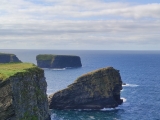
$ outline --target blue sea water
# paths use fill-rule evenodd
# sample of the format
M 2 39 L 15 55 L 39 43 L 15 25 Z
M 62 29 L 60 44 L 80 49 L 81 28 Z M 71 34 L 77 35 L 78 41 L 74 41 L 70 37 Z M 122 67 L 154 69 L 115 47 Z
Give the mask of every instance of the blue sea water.
M 47 83 L 48 85 L 47 94 L 51 94 L 57 91 L 65 88 L 74 81 L 78 77 L 83 74 L 103 67 L 112 66 L 116 69 L 120 70 L 121 77 L 123 82 L 128 84 L 125 86 L 123 86 L 123 90 L 121 92 L 121 96 L 125 102 L 117 108 L 113 109 L 91 110 L 51 110 L 52 114 L 52 120 L 160 120 L 160 51 L 81 51 L 59 50 L 0 50 L 2 52 L 12 53 L 16 54 L 18 58 L 24 62 L 31 62 L 36 64 L 36 55 L 41 54 L 68 54 L 77 55 L 81 57 L 83 67 L 74 69 L 44 69 Z

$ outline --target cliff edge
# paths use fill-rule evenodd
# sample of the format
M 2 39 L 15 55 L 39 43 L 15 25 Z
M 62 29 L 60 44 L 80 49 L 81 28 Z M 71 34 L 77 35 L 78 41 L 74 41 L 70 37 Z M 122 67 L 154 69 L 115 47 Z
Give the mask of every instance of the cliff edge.
M 0 63 L 10 63 L 19 62 L 17 63 L 21 62 L 17 57 L 16 55 L 12 54 L 4 53 L 0 53 Z
M 47 84 L 45 80 L 44 73 L 44 71 L 33 64 L 29 63 L 10 63 L 6 64 L 0 64 L 0 119 L 3 120 L 50 120 L 48 105 L 47 95 L 46 92 Z
M 80 77 L 72 84 L 67 87 L 67 88 L 57 92 L 56 93 L 49 96 L 49 108 L 52 109 L 95 109 L 110 108 L 114 108 L 123 103 L 123 101 L 124 100 L 120 99 L 120 91 L 122 88 L 122 84 L 121 77 L 119 71 L 115 69 L 112 67 L 106 67 L 108 68 L 104 68 L 85 74 Z
M 37 66 L 43 68 L 63 68 L 72 67 L 70 68 L 80 67 L 82 66 L 80 57 L 78 56 L 63 55 L 59 55 L 43 54 L 39 54 L 41 55 L 37 55 L 36 58 L 37 62 Z

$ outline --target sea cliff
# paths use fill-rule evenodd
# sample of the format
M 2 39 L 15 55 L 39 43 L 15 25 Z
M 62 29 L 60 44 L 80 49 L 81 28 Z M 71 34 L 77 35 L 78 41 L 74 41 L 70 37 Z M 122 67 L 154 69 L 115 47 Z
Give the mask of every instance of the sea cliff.
M 47 97 L 46 91 L 47 85 L 44 75 L 44 71 L 33 64 L 29 63 L 12 63 L 8 64 L 0 64 L 0 116 L 1 120 L 50 120 Z
M 12 54 L 4 53 L 0 53 L 0 63 L 10 63 L 17 62 L 21 62 L 17 57 L 16 55 Z
M 117 70 L 112 67 L 108 67 L 106 68 L 98 69 L 98 70 L 88 73 L 79 77 L 74 83 L 70 85 L 65 89 L 59 91 L 49 96 L 49 108 L 52 109 L 95 109 L 110 108 L 114 108 L 123 103 L 123 101 L 124 100 L 120 99 L 120 91 L 122 88 L 122 82 L 119 70 Z
M 78 56 L 64 55 L 60 55 L 44 54 L 40 54 L 39 56 L 38 54 L 36 58 L 37 62 L 37 66 L 43 68 L 71 68 L 80 67 L 82 66 L 80 57 Z

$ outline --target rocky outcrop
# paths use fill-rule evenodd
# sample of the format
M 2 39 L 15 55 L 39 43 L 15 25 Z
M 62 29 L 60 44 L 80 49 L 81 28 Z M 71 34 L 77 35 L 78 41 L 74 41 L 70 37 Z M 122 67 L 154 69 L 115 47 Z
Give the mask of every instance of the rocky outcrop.
M 18 62 L 22 62 L 15 56 L 17 55 L 12 54 L 2 53 L 0 53 L 0 63 L 7 63 Z
M 122 85 L 126 85 L 126 83 L 122 83 Z
M 47 96 L 46 92 L 47 84 L 44 75 L 44 71 L 41 69 L 32 64 L 26 63 L 19 63 L 13 64 L 1 64 L 0 67 L 0 116 L 0 120 L 50 120 L 50 116 L 49 113 Z M 9 70 L 6 72 L 5 68 Z M 11 76 L 9 75 L 12 74 Z
M 43 68 L 66 68 L 70 67 L 68 68 L 72 67 L 70 68 L 80 67 L 82 66 L 80 57 L 78 56 L 62 55 L 56 55 L 44 54 L 40 54 L 42 55 L 37 55 L 36 59 L 37 61 L 37 66 Z
M 121 104 L 122 104 L 123 100 L 121 99 L 120 98 L 120 91 L 122 88 L 122 83 L 120 74 L 118 70 L 116 70 L 112 67 L 107 67 L 109 68 L 103 68 L 96 71 L 91 72 L 80 77 L 72 84 L 67 87 L 67 88 L 57 92 L 56 93 L 49 96 L 49 108 L 52 109 L 93 109 L 112 108 L 116 107 Z

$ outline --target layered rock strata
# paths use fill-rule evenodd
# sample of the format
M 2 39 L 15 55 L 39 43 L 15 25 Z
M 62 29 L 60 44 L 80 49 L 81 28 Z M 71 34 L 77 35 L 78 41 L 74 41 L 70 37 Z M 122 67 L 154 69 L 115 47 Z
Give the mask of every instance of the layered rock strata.
M 0 63 L 10 63 L 17 62 L 15 63 L 20 62 L 21 62 L 17 57 L 17 56 L 13 54 L 1 53 L 0 54 Z
M 32 64 L 28 63 L 18 63 L 12 64 L 14 63 L 10 64 L 0 64 L 0 119 L 3 120 L 50 120 L 50 118 L 48 106 L 47 93 L 46 95 L 47 84 L 44 75 L 44 71 L 41 69 Z
M 62 55 L 56 55 L 44 54 L 40 54 L 42 55 L 37 55 L 36 59 L 37 61 L 37 66 L 43 68 L 71 68 L 80 67 L 82 66 L 80 57 L 78 56 Z
M 120 91 L 122 88 L 122 82 L 119 70 L 117 70 L 112 67 L 107 67 L 109 68 L 104 68 L 91 72 L 87 74 L 83 75 L 77 79 L 74 83 L 68 86 L 67 88 L 57 92 L 56 93 L 49 96 L 49 108 L 52 109 L 95 109 L 110 108 L 114 108 L 123 103 L 123 101 L 124 100 L 120 99 Z

